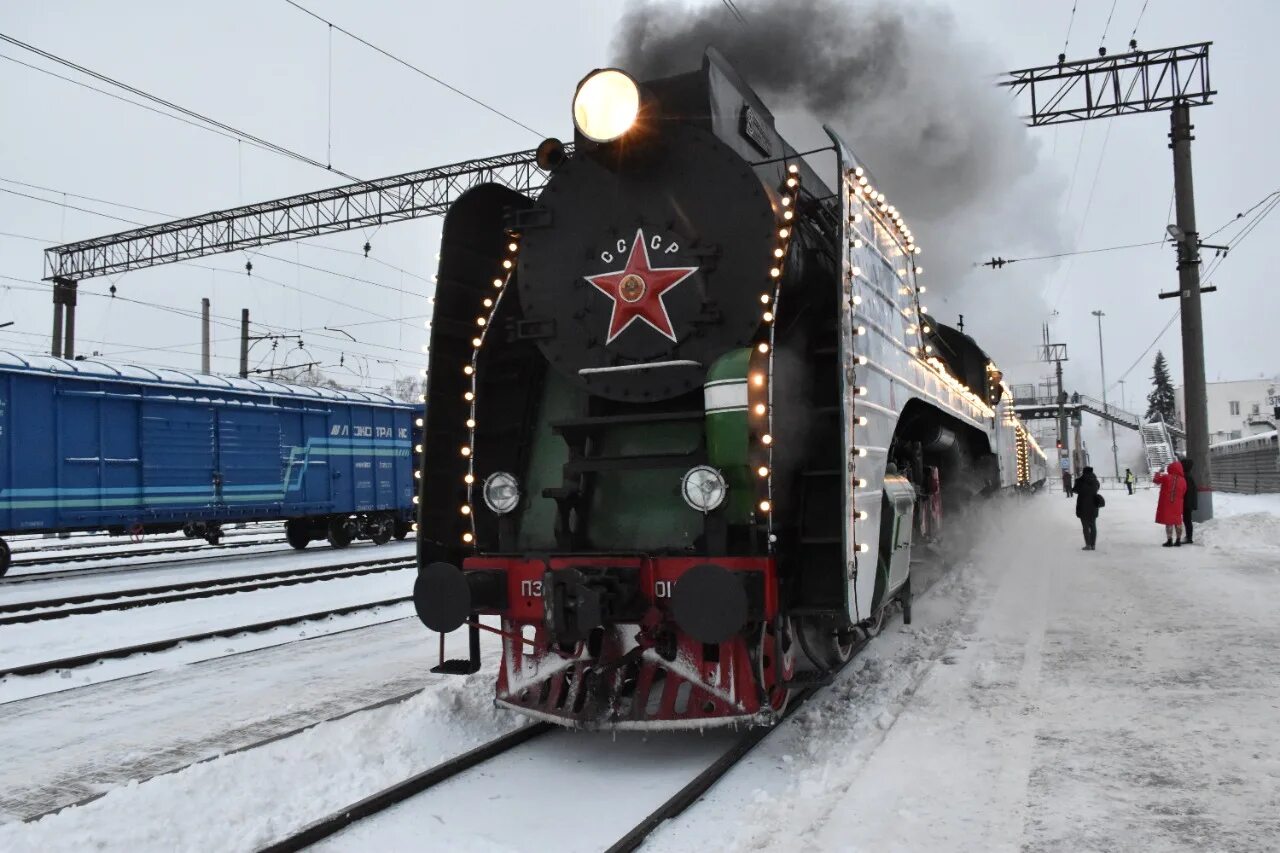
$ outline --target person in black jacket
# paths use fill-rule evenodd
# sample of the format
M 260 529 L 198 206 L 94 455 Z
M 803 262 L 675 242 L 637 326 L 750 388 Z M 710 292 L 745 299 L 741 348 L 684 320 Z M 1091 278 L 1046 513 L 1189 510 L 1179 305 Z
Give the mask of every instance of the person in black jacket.
M 1192 517 L 1192 512 L 1198 508 L 1198 494 L 1197 483 L 1192 473 L 1193 463 L 1191 459 L 1185 458 L 1180 460 L 1182 464 L 1186 486 L 1183 501 L 1183 511 L 1185 534 L 1185 544 L 1193 544 L 1192 532 L 1193 528 Z
M 1085 542 L 1084 550 L 1096 550 L 1097 530 L 1096 524 L 1099 511 L 1099 495 L 1100 483 L 1091 467 L 1086 466 L 1075 481 L 1073 490 L 1076 496 L 1076 515 L 1081 521 Z

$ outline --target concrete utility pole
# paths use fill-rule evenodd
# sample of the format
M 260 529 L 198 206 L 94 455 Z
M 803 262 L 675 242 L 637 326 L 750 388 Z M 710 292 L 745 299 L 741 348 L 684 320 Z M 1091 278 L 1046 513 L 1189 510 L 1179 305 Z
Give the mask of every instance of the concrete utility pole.
M 1107 406 L 1107 386 L 1105 372 L 1105 363 L 1102 333 L 1102 317 L 1106 315 L 1100 309 L 1090 312 L 1097 318 L 1098 324 L 1100 362 L 1102 389 L 1102 400 L 1105 410 Z M 1115 423 L 1111 420 L 1110 424 L 1111 438 L 1111 446 L 1116 480 L 1119 480 L 1120 476 L 1118 461 L 1118 448 L 1115 430 Z
M 249 309 L 243 308 L 241 316 L 240 343 L 239 376 L 245 379 L 248 375 L 249 333 Z
M 1199 236 L 1196 227 L 1191 153 L 1192 129 L 1189 105 L 1180 101 L 1171 111 L 1170 147 L 1173 151 L 1176 224 L 1177 267 L 1179 275 L 1181 337 L 1183 359 L 1185 424 L 1187 453 L 1194 466 L 1194 478 L 1202 485 L 1193 521 L 1200 522 L 1212 518 L 1212 476 L 1208 437 L 1207 398 L 1204 357 L 1200 278 Z
M 1190 147 L 1191 138 L 1190 108 L 1211 104 L 1215 94 L 1209 79 L 1209 41 L 1155 50 L 1139 50 L 1136 40 L 1130 39 L 1128 53 L 1109 57 L 1102 48 L 1097 58 L 1069 62 L 1061 53 L 1057 64 L 1011 71 L 1003 84 L 1028 100 L 1031 112 L 1025 117 L 1033 127 L 1161 111 L 1171 111 L 1170 147 L 1173 151 L 1177 220 L 1169 229 L 1178 249 L 1179 290 L 1160 297 L 1180 297 L 1182 335 L 1187 455 L 1193 461 L 1200 494 L 1194 521 L 1212 518 L 1212 476 L 1208 447 L 1207 412 L 1200 296 L 1215 289 L 1199 287 L 1199 250 L 1204 247 L 1196 231 Z
M 202 333 L 201 368 L 203 374 L 211 374 L 210 353 L 210 301 L 207 297 L 202 299 L 202 305 L 201 326 Z
M 55 357 L 74 359 L 75 323 L 75 314 L 77 290 L 77 282 L 71 279 L 61 278 L 54 278 L 52 296 L 54 309 L 51 354 Z

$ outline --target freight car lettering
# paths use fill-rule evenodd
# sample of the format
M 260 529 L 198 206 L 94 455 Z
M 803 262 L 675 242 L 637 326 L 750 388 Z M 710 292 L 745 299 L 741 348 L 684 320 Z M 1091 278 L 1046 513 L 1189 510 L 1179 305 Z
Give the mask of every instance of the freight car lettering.
M 373 427 L 357 425 L 353 429 L 353 433 L 355 437 L 373 437 L 372 428 Z
M 521 583 L 521 595 L 528 598 L 538 597 L 542 596 L 542 580 L 523 580 Z
M 348 426 L 343 424 L 336 424 L 331 427 L 330 435 L 335 436 L 343 436 L 348 435 Z

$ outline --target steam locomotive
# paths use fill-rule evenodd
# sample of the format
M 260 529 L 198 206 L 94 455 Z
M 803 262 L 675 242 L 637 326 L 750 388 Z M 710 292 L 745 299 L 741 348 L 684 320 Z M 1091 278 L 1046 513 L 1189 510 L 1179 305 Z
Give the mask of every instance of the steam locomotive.
M 927 313 L 913 232 L 832 130 L 830 184 L 777 133 L 770 110 L 713 49 L 696 71 L 639 83 L 619 69 L 598 69 L 581 81 L 574 97 L 575 144 L 546 140 L 537 153 L 549 181 L 535 199 L 495 184 L 477 187 L 458 199 L 445 219 L 433 320 L 418 512 L 417 613 L 426 627 L 441 634 L 468 627 L 468 657 L 441 661 L 435 671 L 470 674 L 480 668 L 479 631 L 502 634 L 496 702 L 533 717 L 582 728 L 674 728 L 777 720 L 807 669 L 832 671 L 897 601 L 910 619 L 912 547 L 930 538 L 945 544 L 949 520 L 975 496 L 1040 485 L 1046 475 L 1045 457 L 1012 411 L 1001 373 L 975 341 Z

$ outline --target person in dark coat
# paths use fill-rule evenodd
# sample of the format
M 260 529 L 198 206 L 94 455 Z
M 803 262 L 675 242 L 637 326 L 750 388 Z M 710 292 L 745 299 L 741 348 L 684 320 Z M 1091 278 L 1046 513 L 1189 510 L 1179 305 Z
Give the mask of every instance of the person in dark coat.
M 1083 550 L 1096 550 L 1097 530 L 1096 522 L 1099 512 L 1099 495 L 1100 483 L 1091 467 L 1086 466 L 1075 481 L 1073 490 L 1076 497 L 1076 515 L 1081 521 L 1085 544 Z
M 1193 461 L 1188 458 L 1181 459 L 1186 487 L 1183 500 L 1183 524 L 1185 531 L 1185 544 L 1193 544 L 1193 527 L 1192 514 L 1198 507 L 1198 494 L 1197 483 L 1193 475 Z
M 1072 496 L 1072 480 L 1069 471 L 1064 470 L 1062 473 L 1062 479 L 1064 495 L 1069 498 Z

